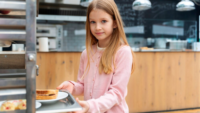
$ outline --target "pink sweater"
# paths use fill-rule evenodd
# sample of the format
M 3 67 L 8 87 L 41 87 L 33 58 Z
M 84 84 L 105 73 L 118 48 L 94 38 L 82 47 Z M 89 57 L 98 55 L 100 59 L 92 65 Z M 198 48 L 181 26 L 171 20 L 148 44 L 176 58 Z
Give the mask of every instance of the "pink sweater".
M 97 45 L 93 45 L 93 50 L 96 51 L 92 58 L 95 61 L 90 60 L 90 68 L 87 75 L 84 76 L 84 79 L 81 79 L 82 76 L 87 65 L 87 55 L 86 50 L 83 51 L 81 57 L 80 65 L 78 75 L 78 81 L 76 82 L 70 81 L 74 83 L 74 86 L 73 95 L 79 95 L 84 93 L 84 99 L 88 102 L 90 107 L 88 113 L 129 113 L 129 111 L 125 98 L 127 94 L 127 85 L 131 74 L 132 60 L 131 48 L 128 46 L 123 46 L 117 51 L 116 56 L 114 60 L 115 60 L 116 69 L 112 68 L 114 69 L 113 73 L 112 73 L 108 75 L 104 73 L 100 74 L 99 75 L 98 67 L 101 56 L 103 51 L 101 51 L 97 49 Z

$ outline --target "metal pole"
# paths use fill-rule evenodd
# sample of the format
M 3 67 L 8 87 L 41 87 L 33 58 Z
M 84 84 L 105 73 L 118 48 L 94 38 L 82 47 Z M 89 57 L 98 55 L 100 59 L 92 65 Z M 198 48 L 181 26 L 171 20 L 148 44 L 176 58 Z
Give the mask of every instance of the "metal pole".
M 35 69 L 36 63 L 36 28 L 36 0 L 26 0 L 26 92 L 27 106 L 26 113 L 34 113 L 36 112 L 35 107 L 35 101 L 36 93 L 35 95 L 36 85 L 36 67 Z

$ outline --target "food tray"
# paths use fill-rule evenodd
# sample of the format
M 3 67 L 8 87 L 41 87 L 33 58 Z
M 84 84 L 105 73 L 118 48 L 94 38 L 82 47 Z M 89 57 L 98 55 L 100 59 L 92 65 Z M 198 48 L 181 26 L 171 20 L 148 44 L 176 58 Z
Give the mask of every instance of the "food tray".
M 52 104 L 42 104 L 42 106 L 36 110 L 36 113 L 57 113 L 68 112 L 82 110 L 82 107 L 78 104 L 74 98 L 68 91 L 64 90 L 60 90 L 60 91 L 68 93 L 68 96 L 67 97 Z

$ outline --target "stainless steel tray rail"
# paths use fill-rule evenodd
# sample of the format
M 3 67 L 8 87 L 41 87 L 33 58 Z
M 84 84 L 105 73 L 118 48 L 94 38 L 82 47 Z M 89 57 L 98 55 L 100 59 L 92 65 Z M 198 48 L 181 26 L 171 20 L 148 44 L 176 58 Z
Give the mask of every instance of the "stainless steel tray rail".
M 26 10 L 26 2 L 22 1 L 8 1 L 4 0 L 6 1 L 0 1 L 1 5 L 0 3 L 0 9 L 6 10 L 4 9 L 9 10 Z
M 26 89 L 24 88 L 19 88 L 17 89 L 0 89 L 0 101 L 12 100 L 21 99 L 25 99 L 26 97 Z
M 2 112 L 0 113 L 26 113 L 26 111 L 24 110 L 19 110 L 21 111 L 18 110 L 16 111 L 12 112 L 14 111 Z
M 0 69 L 0 78 L 3 77 L 26 77 L 26 69 Z
M 26 73 L 14 73 L 2 74 L 0 72 L 0 77 L 25 77 L 26 75 Z
M 17 19 L 9 18 L 0 18 L 0 26 L 26 26 L 26 20 L 25 19 L 21 19 L 15 18 Z
M 0 88 L 16 88 L 14 87 L 19 88 L 20 87 L 25 88 L 26 84 L 26 78 L 24 77 L 19 77 L 17 78 L 0 78 Z
M 26 39 L 26 31 L 20 30 L 0 30 L 0 40 L 10 40 L 21 41 L 25 41 Z
M 24 41 L 26 45 L 25 60 L 25 69 L 0 69 L 0 101 L 10 100 L 21 99 L 26 99 L 27 105 L 27 109 L 25 110 L 20 110 L 5 112 L 0 112 L 1 113 L 34 113 L 36 112 L 35 107 L 35 99 L 36 79 L 35 81 L 36 73 L 36 67 L 35 69 L 36 61 L 36 8 L 36 0 L 0 0 L 0 10 L 22 11 L 26 11 L 26 15 L 25 19 L 23 18 L 17 18 L 14 16 L 10 16 L 0 15 L 0 40 L 1 40 Z
M 26 31 L 24 30 L 18 30 L 8 29 L 6 30 L 0 30 L 0 40 L 9 40 L 22 41 L 26 41 Z M 1 0 L 0 3 L 0 10 L 4 10 L 19 11 L 17 10 L 22 11 L 26 11 L 27 9 L 28 4 L 26 2 L 28 1 L 13 1 Z M 18 27 L 25 28 L 27 23 L 27 17 L 26 19 L 18 18 L 12 18 L 12 15 L 11 18 L 1 18 L 2 17 L 6 15 L 1 15 L 0 19 L 0 26 L 7 27 L 7 28 L 12 27 L 16 27 L 14 28 Z M 8 15 L 7 17 L 9 17 Z

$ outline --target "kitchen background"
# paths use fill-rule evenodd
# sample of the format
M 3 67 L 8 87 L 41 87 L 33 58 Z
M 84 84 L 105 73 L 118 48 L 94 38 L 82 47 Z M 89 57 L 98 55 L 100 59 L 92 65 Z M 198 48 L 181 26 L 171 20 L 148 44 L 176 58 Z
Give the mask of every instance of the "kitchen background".
M 128 41 L 130 45 L 134 51 L 139 51 L 141 47 L 147 47 L 156 49 L 161 51 L 165 51 L 169 49 L 174 50 L 193 49 L 192 43 L 198 41 L 199 41 L 198 34 L 198 23 L 199 13 L 197 5 L 196 9 L 191 11 L 176 11 L 176 4 L 181 0 L 151 0 L 152 6 L 149 10 L 141 11 L 137 11 L 132 9 L 133 0 L 114 0 L 117 4 L 119 10 L 124 23 L 124 28 Z M 49 40 L 49 47 L 50 51 L 82 52 L 85 48 L 85 26 L 86 12 L 86 8 L 79 5 L 66 5 L 57 4 L 45 1 L 41 1 L 39 5 L 39 16 L 37 17 L 37 45 L 39 50 L 39 37 L 47 36 Z M 12 46 L 8 48 L 3 48 L 3 51 L 7 51 L 12 50 Z M 177 44 L 180 39 L 183 43 L 187 43 L 182 46 Z M 176 42 L 174 46 L 169 44 L 172 41 Z M 53 29 L 49 32 L 49 29 Z M 14 43 L 20 43 L 19 41 Z M 71 18 L 67 17 L 71 16 Z M 40 28 L 38 26 L 42 27 Z
M 148 10 L 144 11 L 136 11 L 132 9 L 133 0 L 115 0 L 119 9 L 122 18 L 124 23 L 124 29 L 129 43 L 133 50 L 137 51 L 141 47 L 147 46 L 152 47 L 158 49 L 169 49 L 169 44 L 166 43 L 172 40 L 187 40 L 187 49 L 192 49 L 192 43 L 198 41 L 197 36 L 197 29 L 198 11 L 196 10 L 182 12 L 176 11 L 176 6 L 179 0 L 151 0 L 152 8 Z M 81 51 L 85 49 L 85 22 L 61 21 L 63 22 L 54 21 L 38 21 L 38 24 L 42 23 L 43 24 L 58 24 L 60 23 L 63 27 L 63 46 L 62 51 L 68 51 L 72 52 Z M 39 14 L 50 15 L 63 15 L 82 16 L 86 16 L 86 9 L 80 8 L 73 8 L 73 6 L 70 10 L 68 9 L 59 10 L 55 8 L 56 9 L 46 9 L 40 8 Z

